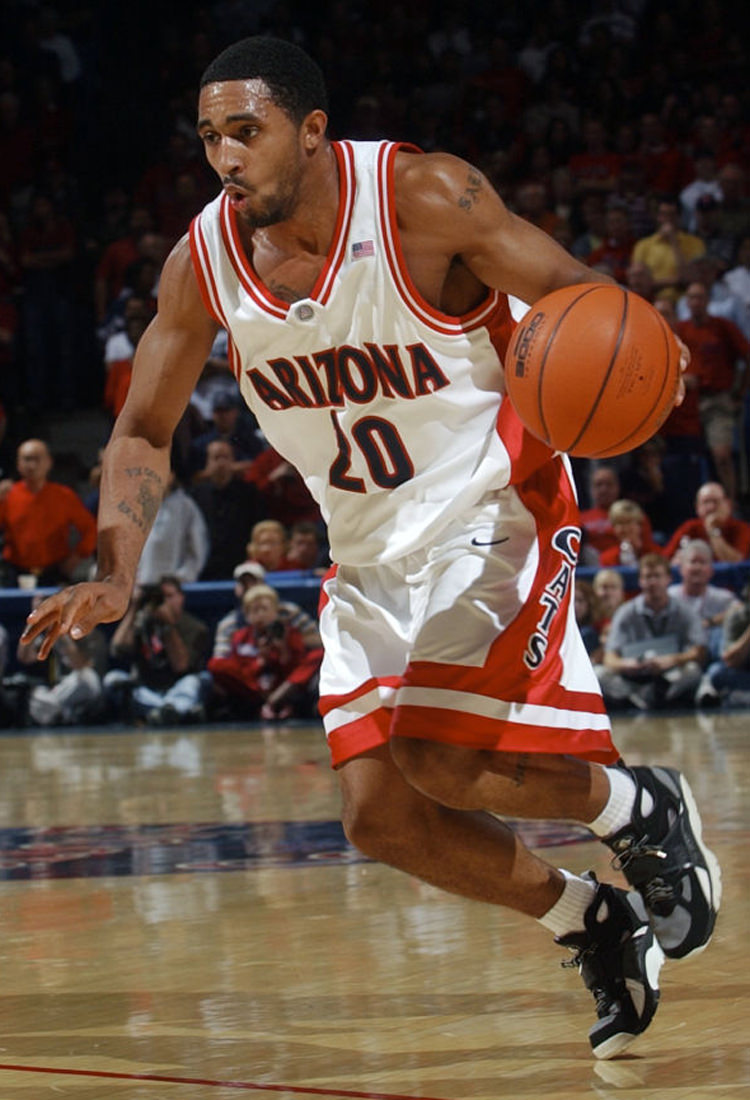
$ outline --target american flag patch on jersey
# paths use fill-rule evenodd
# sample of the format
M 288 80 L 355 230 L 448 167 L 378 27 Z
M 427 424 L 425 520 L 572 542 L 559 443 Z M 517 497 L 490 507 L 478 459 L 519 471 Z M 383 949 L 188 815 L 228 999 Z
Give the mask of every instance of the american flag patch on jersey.
M 352 259 L 357 259 L 374 256 L 375 253 L 373 240 L 365 240 L 367 241 L 355 242 L 351 246 Z

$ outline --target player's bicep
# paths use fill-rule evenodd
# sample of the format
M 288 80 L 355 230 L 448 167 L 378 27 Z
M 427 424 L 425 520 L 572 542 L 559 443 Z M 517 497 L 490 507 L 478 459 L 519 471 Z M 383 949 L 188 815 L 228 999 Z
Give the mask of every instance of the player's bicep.
M 182 242 L 176 246 L 164 267 L 160 284 L 158 312 L 139 342 L 134 359 L 132 378 L 126 402 L 115 426 L 114 435 L 141 435 L 157 446 L 166 446 L 191 396 L 212 346 L 218 326 L 205 310 L 200 294 L 187 247 Z
M 509 211 L 490 188 L 483 206 L 469 212 L 463 231 L 466 239 L 459 254 L 468 268 L 486 285 L 531 302 L 560 287 L 580 282 L 595 281 L 612 282 L 609 278 L 593 271 L 570 254 L 545 232 Z

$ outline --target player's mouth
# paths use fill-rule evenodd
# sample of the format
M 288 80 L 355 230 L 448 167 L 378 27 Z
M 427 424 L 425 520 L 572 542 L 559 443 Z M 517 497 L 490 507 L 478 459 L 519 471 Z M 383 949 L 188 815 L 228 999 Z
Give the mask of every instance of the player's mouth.
M 225 183 L 224 188 L 230 203 L 235 210 L 242 210 L 246 208 L 249 202 L 249 192 L 234 185 L 226 185 Z

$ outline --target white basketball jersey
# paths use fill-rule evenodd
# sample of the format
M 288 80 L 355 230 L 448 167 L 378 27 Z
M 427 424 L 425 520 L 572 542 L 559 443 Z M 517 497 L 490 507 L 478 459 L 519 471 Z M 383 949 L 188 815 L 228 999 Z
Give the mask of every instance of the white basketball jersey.
M 309 297 L 290 305 L 279 299 L 258 279 L 241 243 L 233 209 L 223 194 L 207 205 L 191 226 L 191 250 L 206 309 L 229 332 L 231 361 L 243 394 L 271 445 L 299 470 L 326 520 L 333 560 L 357 566 L 396 559 L 436 540 L 441 529 L 486 492 L 518 479 L 522 433 L 526 455 L 529 441 L 505 401 L 498 425 L 504 387 L 501 358 L 513 325 L 506 296 L 492 290 L 472 313 L 459 317 L 445 315 L 422 299 L 406 270 L 398 234 L 393 190 L 393 168 L 398 144 L 343 142 L 333 144 L 339 170 L 340 192 L 337 223 L 327 260 Z M 537 465 L 552 453 L 532 443 Z

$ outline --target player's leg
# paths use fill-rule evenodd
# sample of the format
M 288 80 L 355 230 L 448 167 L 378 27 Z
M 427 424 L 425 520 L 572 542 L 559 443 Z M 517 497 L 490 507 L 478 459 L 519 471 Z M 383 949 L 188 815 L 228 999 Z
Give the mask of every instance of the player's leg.
M 343 820 L 348 839 L 366 854 L 446 890 L 479 901 L 509 907 L 534 917 L 556 935 L 557 942 L 576 952 L 573 961 L 596 1000 L 597 1020 L 589 1034 L 595 1056 L 606 1059 L 622 1051 L 649 1026 L 659 1001 L 658 973 L 662 957 L 639 896 L 599 883 L 591 876 L 576 876 L 554 868 L 533 854 L 504 822 L 480 810 L 462 811 L 443 805 L 413 788 L 394 765 L 386 745 L 344 762 L 338 771 L 343 795 Z
M 543 806 L 545 817 L 583 822 L 614 851 L 617 866 L 642 895 L 662 949 L 669 957 L 682 958 L 705 948 L 712 934 L 721 896 L 721 875 L 717 860 L 702 838 L 702 822 L 687 781 L 674 769 L 655 767 L 605 767 L 573 757 L 481 751 L 394 735 L 390 741 L 392 756 L 408 783 L 431 799 L 458 809 L 483 810 L 518 818 L 537 819 Z

